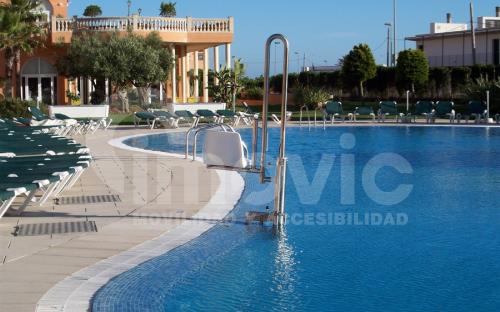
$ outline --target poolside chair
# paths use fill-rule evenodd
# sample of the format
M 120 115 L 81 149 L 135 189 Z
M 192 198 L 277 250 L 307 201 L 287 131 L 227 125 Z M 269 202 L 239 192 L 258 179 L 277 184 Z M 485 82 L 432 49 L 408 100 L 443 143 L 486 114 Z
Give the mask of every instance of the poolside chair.
M 431 115 L 431 119 L 432 123 L 435 123 L 436 119 L 439 118 L 449 118 L 450 123 L 453 123 L 455 119 L 456 115 L 455 116 L 454 103 L 451 101 L 437 101 L 436 106 Z
M 28 111 L 32 114 L 32 121 L 31 125 L 38 126 L 52 126 L 57 125 L 70 126 L 74 126 L 78 124 L 76 120 L 68 117 L 68 116 L 61 114 L 58 115 L 63 118 L 60 119 L 56 117 L 55 118 L 51 118 L 43 113 L 41 110 L 36 107 L 28 107 Z
M 244 122 L 247 125 L 252 125 L 255 118 L 258 118 L 259 114 L 260 113 L 255 113 L 249 105 L 245 102 L 243 102 L 243 106 L 245 107 L 245 111 L 243 112 L 238 112 L 236 113 L 240 116 L 240 120 Z
M 160 119 L 159 117 L 154 114 L 150 112 L 144 111 L 140 111 L 142 112 L 138 112 L 134 113 L 134 125 L 136 128 L 139 124 L 140 126 L 141 121 L 145 121 L 150 129 L 154 129 L 154 128 L 156 124 Z
M 213 123 L 218 123 L 219 121 L 220 116 L 213 112 L 213 111 L 206 109 L 199 109 L 198 111 L 197 109 L 196 116 L 198 117 L 198 121 L 197 124 L 199 123 L 201 119 L 207 120 L 208 123 L 215 122 Z
M 277 125 L 281 126 L 281 119 L 275 114 L 271 114 L 271 118 Z M 292 112 L 288 111 L 287 110 L 285 118 L 288 122 L 291 118 L 293 114 Z
M 223 109 L 225 110 L 217 110 L 216 112 L 218 116 L 219 114 L 219 118 L 218 122 L 220 123 L 224 123 L 224 120 L 227 119 L 231 120 L 234 127 L 236 127 L 238 126 L 241 119 L 240 115 L 239 115 L 231 110 Z
M 371 118 L 373 123 L 374 121 L 375 123 L 376 116 L 374 112 L 372 107 L 362 106 L 364 107 L 356 107 L 355 111 L 353 113 L 349 114 L 349 117 L 351 121 L 357 122 L 357 118 L 360 116 L 366 116 Z
M 158 116 L 158 122 L 162 124 L 165 128 L 179 128 L 178 124 L 180 119 L 181 118 L 167 111 L 160 110 L 156 110 L 151 112 L 154 114 L 157 118 Z
M 385 121 L 388 116 L 395 116 L 395 119 L 396 123 L 400 121 L 404 115 L 403 113 L 399 113 L 397 107 L 397 102 L 393 101 L 382 101 L 379 103 L 380 107 L 378 113 L 378 122 L 385 122 Z
M 480 123 L 483 119 L 487 122 L 486 118 L 488 113 L 486 103 L 482 101 L 469 101 L 467 110 L 469 111 L 465 114 L 456 113 L 456 117 L 457 121 L 459 124 L 463 116 L 465 118 L 465 122 L 468 123 L 471 117 L 473 117 L 475 121 L 476 124 Z
M 198 122 L 198 117 L 189 111 L 187 110 L 180 110 L 175 112 L 175 115 L 179 117 L 179 121 L 184 121 L 191 122 L 191 127 L 196 127 Z
M 333 124 L 335 120 L 335 118 L 339 118 L 341 120 L 340 121 L 344 122 L 346 116 L 344 112 L 342 107 L 342 103 L 339 101 L 330 101 L 325 104 L 324 114 L 324 118 L 326 119 L 330 118 L 331 119 L 331 123 Z
M 418 101 L 416 104 L 415 110 L 413 114 L 411 114 L 411 118 L 412 118 L 414 122 L 416 122 L 418 116 L 422 116 L 426 118 L 426 123 L 430 123 L 431 116 L 433 111 L 434 103 L 435 102 L 429 101 Z
M 0 209 L 0 218 L 2 218 L 14 201 L 17 196 L 17 194 L 13 191 L 0 191 L 0 204 L 1 202 Z

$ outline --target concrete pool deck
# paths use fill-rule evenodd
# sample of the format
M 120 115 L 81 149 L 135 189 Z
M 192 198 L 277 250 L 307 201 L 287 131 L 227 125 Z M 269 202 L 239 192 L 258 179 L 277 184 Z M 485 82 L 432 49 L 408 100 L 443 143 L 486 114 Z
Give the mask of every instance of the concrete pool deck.
M 0 220 L 0 311 L 86 311 L 91 297 L 95 291 L 109 279 L 139 264 L 187 242 L 207 230 L 216 222 L 224 218 L 237 202 L 243 188 L 243 181 L 238 174 L 207 170 L 201 163 L 189 161 L 167 154 L 149 154 L 116 148 L 107 143 L 119 137 L 164 133 L 169 130 L 153 131 L 120 127 L 76 139 L 90 148 L 95 160 L 74 187 L 61 196 L 65 197 L 95 195 L 120 195 L 120 202 L 59 205 L 51 201 L 42 207 L 33 205 L 28 207 L 21 216 L 6 216 Z M 13 236 L 15 225 L 67 222 L 74 221 L 95 221 L 98 232 L 31 236 Z

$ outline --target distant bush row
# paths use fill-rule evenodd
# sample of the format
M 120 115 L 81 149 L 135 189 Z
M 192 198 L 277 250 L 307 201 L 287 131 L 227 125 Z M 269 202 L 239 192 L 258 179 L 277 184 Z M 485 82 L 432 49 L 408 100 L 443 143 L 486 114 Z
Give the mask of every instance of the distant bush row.
M 500 76 L 500 66 L 484 65 L 477 65 L 468 67 L 444 67 L 430 68 L 428 80 L 427 84 L 417 90 L 415 96 L 424 98 L 445 99 L 461 98 L 465 96 L 468 86 L 475 83 L 481 79 L 489 81 L 497 80 Z M 327 90 L 336 97 L 342 97 L 353 98 L 355 94 L 353 91 L 357 86 L 347 82 L 351 79 L 347 79 L 339 72 L 323 73 L 303 72 L 299 74 L 294 73 L 289 75 L 289 88 L 293 89 L 300 86 L 319 88 Z M 367 80 L 365 85 L 366 89 L 365 97 L 372 98 L 401 98 L 405 97 L 405 88 L 399 86 L 396 76 L 396 68 L 378 66 L 375 78 Z M 274 92 L 281 92 L 282 80 L 282 75 L 272 76 L 270 80 L 271 87 Z M 254 79 L 248 79 L 244 82 L 247 88 L 263 87 L 263 81 L 262 76 Z M 253 95 L 257 92 L 252 91 Z

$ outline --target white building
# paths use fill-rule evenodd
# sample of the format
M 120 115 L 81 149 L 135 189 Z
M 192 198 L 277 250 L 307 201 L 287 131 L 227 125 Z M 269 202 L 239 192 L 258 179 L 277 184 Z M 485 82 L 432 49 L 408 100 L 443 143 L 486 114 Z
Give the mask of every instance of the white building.
M 468 66 L 473 65 L 472 33 L 468 24 L 453 23 L 451 19 L 451 14 L 447 14 L 447 23 L 431 23 L 429 33 L 414 36 L 405 39 L 416 42 L 416 47 L 424 51 L 428 58 L 431 67 L 450 66 Z M 496 7 L 496 16 L 492 17 L 478 17 L 476 33 L 476 64 L 485 64 L 500 65 L 500 7 Z

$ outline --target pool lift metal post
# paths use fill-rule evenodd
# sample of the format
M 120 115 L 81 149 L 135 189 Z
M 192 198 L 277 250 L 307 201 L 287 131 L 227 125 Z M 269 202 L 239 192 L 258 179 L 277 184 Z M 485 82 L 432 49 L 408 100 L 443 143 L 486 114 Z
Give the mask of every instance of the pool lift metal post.
M 253 116 L 252 158 L 251 165 L 247 168 L 240 168 L 212 165 L 208 165 L 208 168 L 224 170 L 233 170 L 241 172 L 254 173 L 260 174 L 260 183 L 266 183 L 273 181 L 266 174 L 266 158 L 268 143 L 268 110 L 270 94 L 270 48 L 273 41 L 279 40 L 283 43 L 284 49 L 283 75 L 281 117 L 280 125 L 281 129 L 279 155 L 277 161 L 275 181 L 274 204 L 274 213 L 250 212 L 246 219 L 263 222 L 272 219 L 274 226 L 281 228 L 285 222 L 285 187 L 287 160 L 285 156 L 287 118 L 286 117 L 287 107 L 289 47 L 289 42 L 282 34 L 276 34 L 268 38 L 266 43 L 265 56 L 265 71 L 264 80 L 265 90 L 262 117 L 262 134 L 260 167 L 257 166 L 257 154 L 258 136 L 259 118 L 258 114 Z M 197 143 L 199 135 L 203 132 L 217 129 L 222 132 L 236 132 L 231 126 L 217 123 L 215 124 L 199 125 L 195 126 L 188 130 L 185 136 L 185 159 L 189 159 L 189 138 L 193 134 L 192 151 L 192 158 L 194 162 L 197 158 Z
M 273 41 L 280 40 L 283 44 L 284 49 L 283 60 L 282 98 L 281 109 L 280 142 L 278 159 L 277 160 L 275 181 L 274 204 L 274 214 L 273 219 L 275 226 L 280 227 L 284 224 L 286 219 L 285 212 L 285 188 L 287 161 L 285 156 L 286 142 L 286 132 L 287 120 L 286 116 L 288 96 L 288 73 L 289 51 L 289 43 L 286 37 L 280 34 L 275 34 L 268 38 L 265 49 L 264 90 L 263 108 L 262 115 L 262 135 L 260 179 L 262 183 L 271 181 L 271 178 L 266 176 L 266 149 L 268 142 L 268 110 L 270 95 L 270 61 L 271 45 Z

